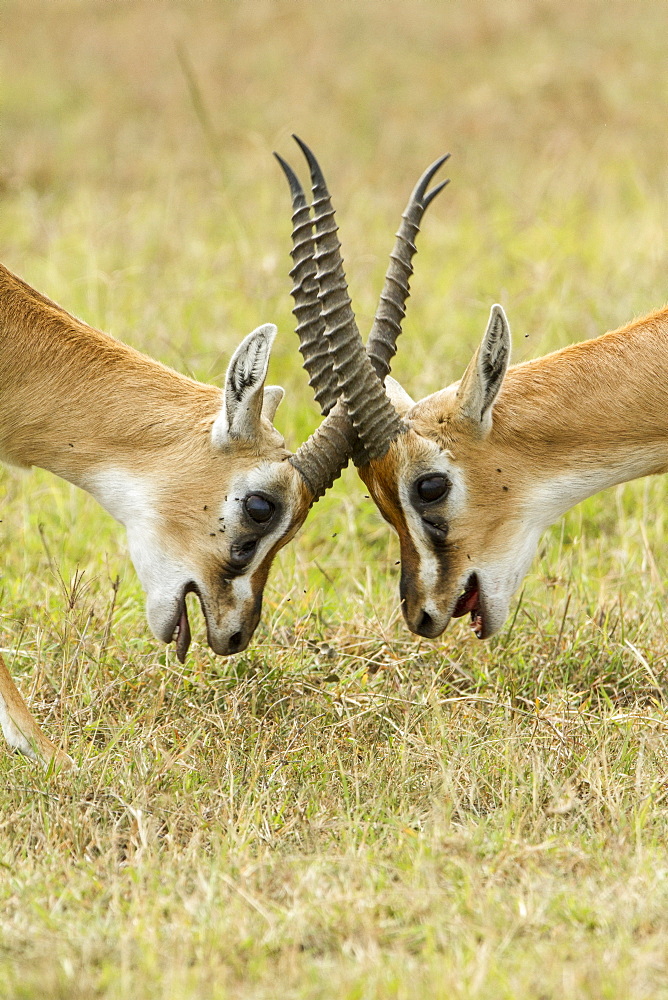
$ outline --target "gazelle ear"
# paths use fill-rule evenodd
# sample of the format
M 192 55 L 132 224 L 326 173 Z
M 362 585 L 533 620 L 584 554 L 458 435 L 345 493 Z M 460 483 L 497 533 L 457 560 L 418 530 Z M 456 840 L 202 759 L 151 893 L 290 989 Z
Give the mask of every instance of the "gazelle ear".
M 262 416 L 272 423 L 277 409 L 285 394 L 284 388 L 277 386 L 265 386 L 263 394 Z
M 458 401 L 458 414 L 478 427 L 479 436 L 485 436 L 492 427 L 492 408 L 503 381 L 510 360 L 511 339 L 509 326 L 504 312 L 501 306 L 497 304 L 492 307 L 487 328 L 481 344 L 469 365 L 462 379 L 457 393 Z
M 271 347 L 278 329 L 272 324 L 265 324 L 246 336 L 233 355 L 227 370 L 223 392 L 223 406 L 212 427 L 212 443 L 217 447 L 221 447 L 231 439 L 241 439 L 254 440 L 259 436 L 264 398 L 264 387 Z
M 415 404 L 414 401 L 398 382 L 391 376 L 387 374 L 384 384 L 385 390 L 387 395 L 397 411 L 402 418 Z

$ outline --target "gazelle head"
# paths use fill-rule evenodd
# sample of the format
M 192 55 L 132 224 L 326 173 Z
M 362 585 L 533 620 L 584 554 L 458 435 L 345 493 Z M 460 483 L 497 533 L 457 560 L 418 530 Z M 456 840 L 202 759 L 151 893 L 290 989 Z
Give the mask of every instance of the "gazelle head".
M 444 630 L 451 618 L 470 614 L 472 627 L 478 638 L 486 638 L 497 632 L 507 617 L 510 601 L 533 556 L 541 528 L 521 501 L 526 492 L 523 463 L 518 462 L 517 452 L 496 432 L 493 409 L 507 369 L 510 352 L 510 332 L 501 306 L 493 306 L 484 339 L 460 381 L 415 403 L 395 380 L 388 377 L 384 385 L 403 425 L 383 456 L 357 468 L 382 514 L 399 534 L 402 566 L 400 588 L 403 614 L 410 630 L 433 639 Z
M 147 616 L 154 635 L 164 642 L 176 641 L 177 656 L 184 661 L 191 639 L 186 600 L 188 593 L 197 594 L 206 623 L 208 643 L 216 654 L 239 653 L 247 646 L 260 618 L 264 585 L 275 553 L 293 537 L 306 518 L 310 506 L 333 481 L 348 456 L 342 440 L 338 452 L 327 448 L 326 434 L 321 427 L 292 456 L 272 421 L 284 393 L 280 387 L 264 385 L 276 328 L 268 323 L 247 335 L 230 361 L 222 391 L 174 375 L 178 391 L 173 401 L 158 400 L 149 413 L 153 427 L 150 447 L 138 440 L 135 454 L 99 464 L 85 482 L 86 487 L 127 529 L 130 554 L 147 597 Z

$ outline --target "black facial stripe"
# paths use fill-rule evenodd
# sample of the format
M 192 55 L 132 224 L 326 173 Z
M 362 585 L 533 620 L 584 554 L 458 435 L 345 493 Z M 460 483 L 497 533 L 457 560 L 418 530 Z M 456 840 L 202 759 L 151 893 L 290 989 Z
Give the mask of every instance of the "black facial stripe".
M 401 572 L 399 590 L 402 603 L 415 597 L 415 587 L 419 584 L 421 559 L 419 553 L 419 547 L 411 540 L 414 558 L 409 565 L 406 551 L 402 549 Z M 430 537 L 425 532 L 423 536 L 427 541 L 437 563 L 438 582 L 433 590 L 437 593 L 444 590 L 447 586 L 452 573 L 451 554 L 456 547 L 444 540 L 440 544 Z
M 424 535 L 432 552 L 440 562 L 444 553 L 449 546 L 447 538 L 448 534 L 448 524 L 444 520 L 441 525 L 435 526 L 427 521 L 423 521 Z
M 235 578 L 244 575 L 246 572 L 248 567 L 234 567 L 228 562 L 221 563 L 220 574 L 219 574 L 223 581 L 228 582 Z

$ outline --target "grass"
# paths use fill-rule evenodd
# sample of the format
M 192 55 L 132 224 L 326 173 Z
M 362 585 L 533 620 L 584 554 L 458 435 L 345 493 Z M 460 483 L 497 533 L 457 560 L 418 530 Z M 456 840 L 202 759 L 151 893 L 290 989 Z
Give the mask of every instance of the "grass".
M 378 998 L 654 998 L 668 995 L 668 825 L 665 590 L 668 573 L 665 481 L 647 479 L 590 499 L 549 530 L 504 632 L 479 645 L 459 622 L 434 644 L 411 637 L 399 617 L 396 545 L 351 471 L 315 509 L 300 536 L 275 562 L 256 639 L 246 653 L 227 660 L 213 658 L 198 633 L 185 667 L 151 638 L 121 530 L 89 498 L 38 470 L 29 475 L 0 471 L 2 574 L 0 647 L 41 722 L 82 764 L 78 774 L 46 775 L 22 758 L 0 754 L 0 997 L 26 998 Z M 516 361 L 617 326 L 666 302 L 665 39 L 668 15 L 660 5 L 516 0 L 443 6 L 435 0 L 324 4 L 249 0 L 237 4 L 6 0 L 1 14 L 2 127 L 0 245 L 6 266 L 85 319 L 198 378 L 218 381 L 239 338 L 266 319 L 280 326 L 269 376 L 288 390 L 276 421 L 294 446 L 318 419 L 296 356 L 288 288 L 289 200 L 271 149 L 300 165 L 288 136 L 295 130 L 314 146 L 332 186 L 359 326 L 368 328 L 401 208 L 421 169 L 448 148 L 453 182 L 424 222 L 411 303 L 394 373 L 416 397 L 458 378 L 482 332 L 492 300 L 504 303 L 513 329 Z

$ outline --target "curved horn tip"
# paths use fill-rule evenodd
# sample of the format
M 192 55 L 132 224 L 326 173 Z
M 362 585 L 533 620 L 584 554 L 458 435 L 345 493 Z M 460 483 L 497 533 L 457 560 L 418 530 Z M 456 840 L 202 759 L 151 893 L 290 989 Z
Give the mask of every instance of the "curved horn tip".
M 299 146 L 307 160 L 311 174 L 311 177 L 313 185 L 320 184 L 326 188 L 326 184 L 323 173 L 315 156 L 306 143 L 293 133 L 293 138 Z
M 288 181 L 293 198 L 301 196 L 305 199 L 304 193 L 300 183 L 295 173 L 286 161 L 276 152 L 272 153 L 281 167 Z
M 442 182 L 426 195 L 424 197 L 424 204 L 425 210 L 429 205 L 444 188 L 451 182 L 449 178 Z
M 451 155 L 450 153 L 446 153 L 440 157 L 427 169 L 426 173 L 430 180 L 444 163 L 450 159 Z
M 426 169 L 416 186 L 413 196 L 415 200 L 422 201 L 428 186 L 435 175 L 442 165 L 449 159 L 451 154 L 447 153 L 439 158 Z
M 299 136 L 294 133 L 293 132 L 292 137 L 299 146 L 302 151 L 307 158 L 315 160 L 315 157 L 310 148 Z

